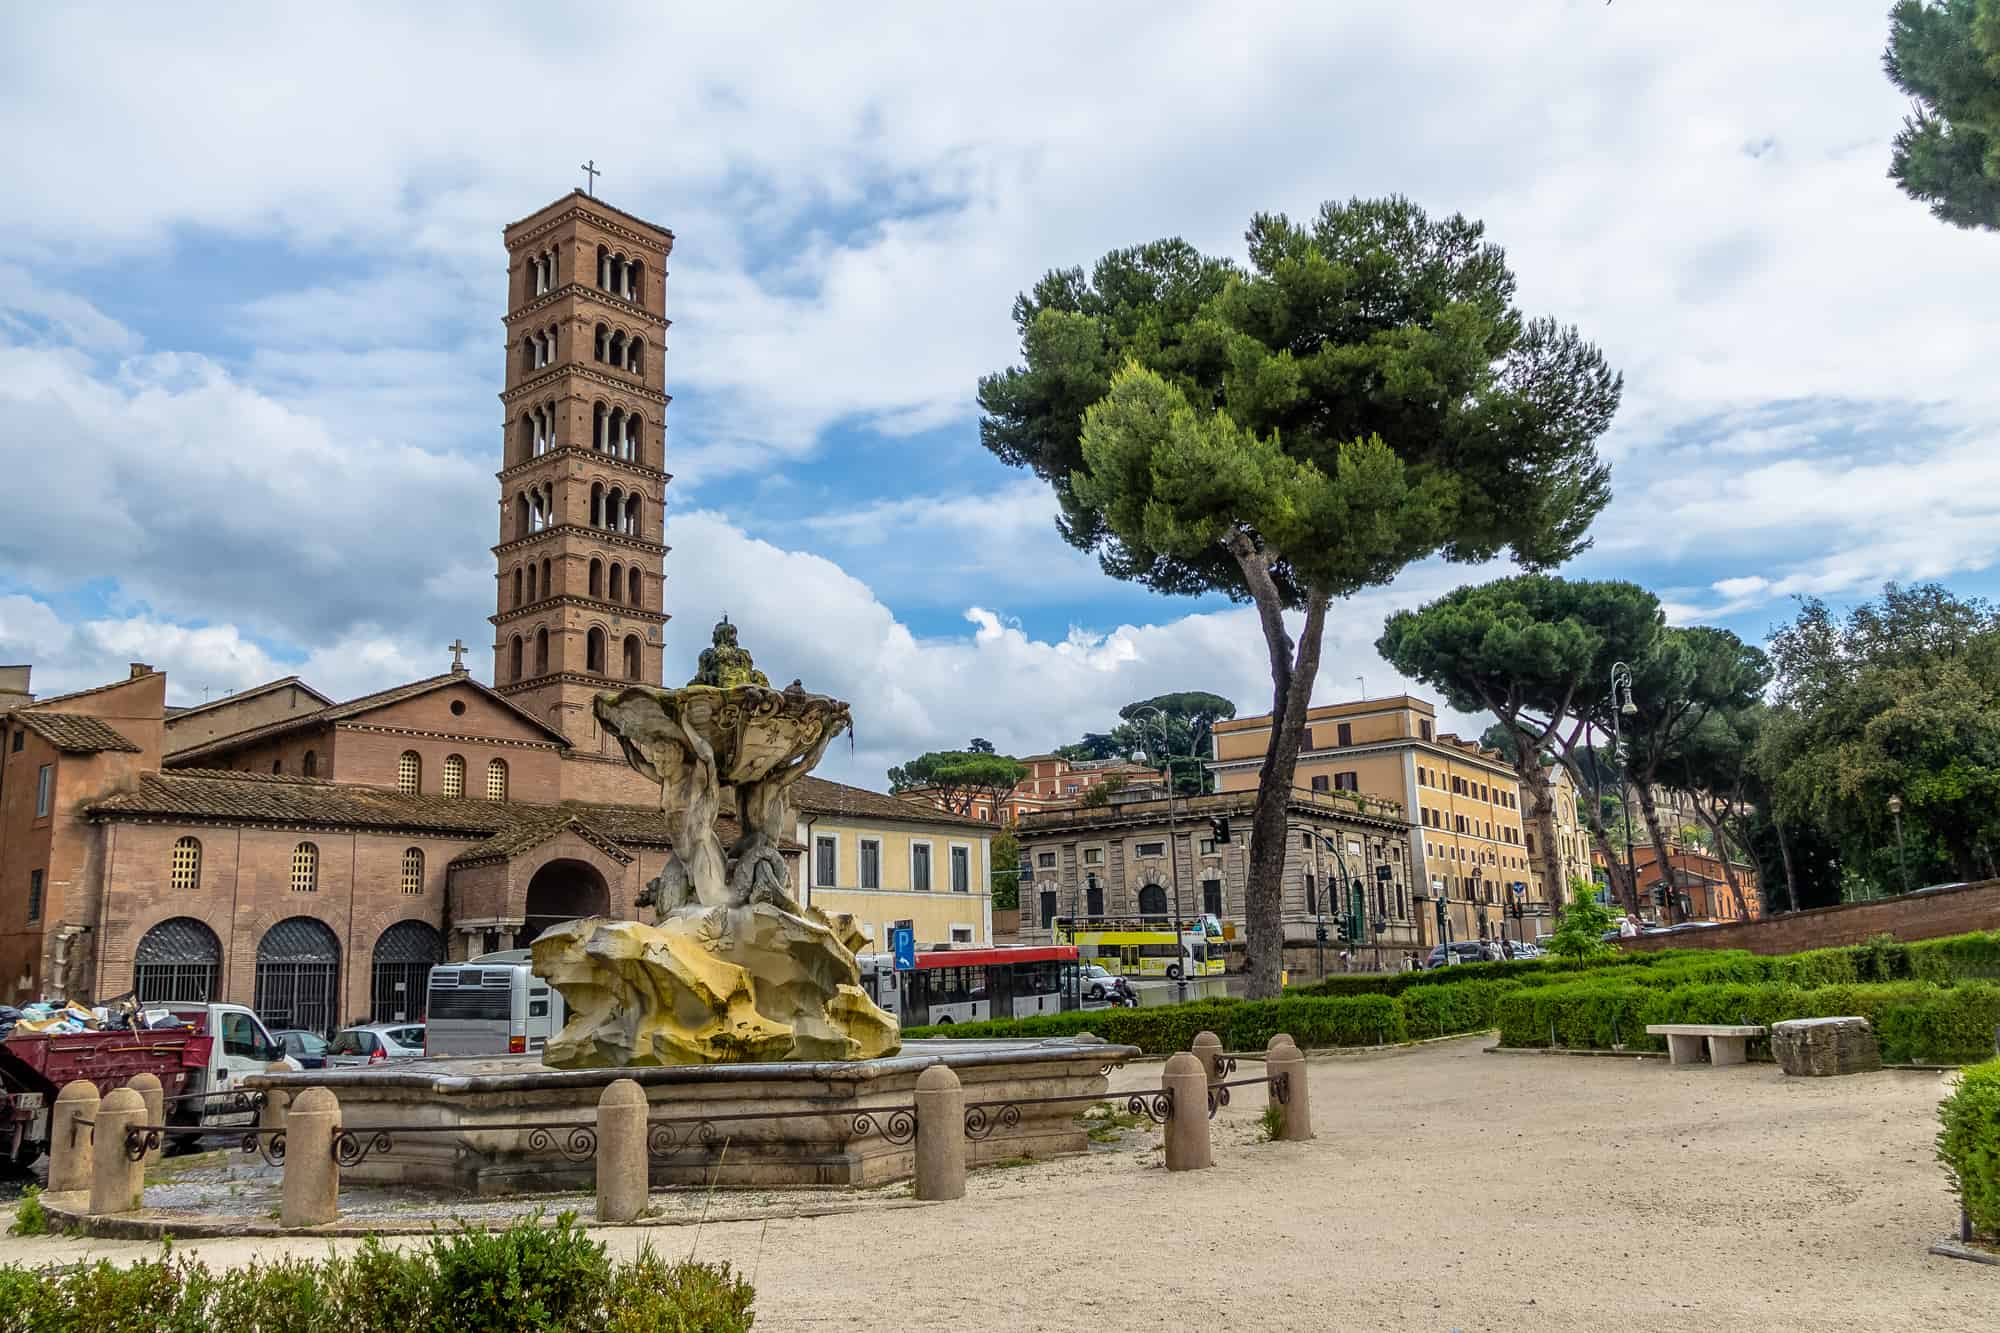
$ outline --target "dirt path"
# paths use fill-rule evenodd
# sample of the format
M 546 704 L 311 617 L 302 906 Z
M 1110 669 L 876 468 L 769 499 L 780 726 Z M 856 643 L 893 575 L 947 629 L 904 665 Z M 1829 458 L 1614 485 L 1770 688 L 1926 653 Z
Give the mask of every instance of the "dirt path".
M 1317 1141 L 1289 1146 L 1255 1142 L 1262 1096 L 1250 1088 L 1217 1120 L 1217 1170 L 1167 1178 L 1154 1151 L 1135 1150 L 977 1173 L 964 1203 L 810 1219 L 606 1233 L 619 1250 L 648 1240 L 669 1253 L 728 1259 L 756 1275 L 760 1329 L 1133 1329 L 1198 1327 L 1431 1330 L 1993 1329 L 2000 1302 L 2000 1269 L 1929 1257 L 1924 1246 L 1947 1231 L 1957 1210 L 1930 1147 L 1946 1076 L 1891 1072 L 1832 1080 L 1786 1080 L 1771 1066 L 1676 1072 L 1660 1061 L 1487 1055 L 1484 1038 L 1310 1064 Z M 147 1246 L 101 1241 L 0 1241 L 4 1257 L 35 1262 L 145 1253 Z M 184 1244 L 219 1266 L 286 1248 L 323 1253 L 325 1244 L 219 1241 Z M 1122 1071 L 1120 1086 L 1157 1086 L 1157 1064 Z

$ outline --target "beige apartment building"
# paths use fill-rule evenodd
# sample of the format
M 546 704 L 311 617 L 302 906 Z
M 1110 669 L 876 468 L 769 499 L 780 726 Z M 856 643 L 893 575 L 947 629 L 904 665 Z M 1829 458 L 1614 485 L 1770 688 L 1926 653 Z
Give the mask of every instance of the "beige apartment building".
M 1532 867 L 1516 775 L 1500 753 L 1436 729 L 1436 706 L 1412 696 L 1402 695 L 1311 708 L 1293 782 L 1305 792 L 1353 792 L 1398 804 L 1404 809 L 1413 865 L 1412 886 L 1426 909 L 1417 917 L 1423 945 L 1438 943 L 1435 902 L 1444 901 L 1453 939 L 1533 937 L 1547 931 L 1547 895 Z M 1221 721 L 1214 726 L 1212 768 L 1220 792 L 1255 790 L 1272 727 L 1270 714 Z M 1517 895 L 1523 903 L 1524 919 L 1517 925 L 1506 916 L 1506 903 Z M 1575 821 L 1573 795 L 1568 802 L 1572 827 Z

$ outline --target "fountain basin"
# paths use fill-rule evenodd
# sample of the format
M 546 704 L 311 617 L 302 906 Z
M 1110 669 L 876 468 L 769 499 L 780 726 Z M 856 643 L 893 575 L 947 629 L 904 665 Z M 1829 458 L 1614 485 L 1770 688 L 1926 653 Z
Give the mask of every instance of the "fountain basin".
M 988 1136 L 966 1141 L 971 1165 L 1020 1156 L 1041 1158 L 1086 1150 L 1087 1138 L 1076 1117 L 1089 1101 L 1023 1105 L 1030 1099 L 1106 1093 L 1109 1070 L 1140 1054 L 1138 1048 L 1079 1038 L 1046 1040 L 926 1040 L 907 1042 L 898 1055 L 868 1060 L 552 1070 L 526 1056 L 429 1059 L 382 1066 L 261 1074 L 245 1080 L 249 1088 L 292 1093 L 317 1085 L 339 1098 L 341 1127 L 358 1135 L 383 1126 L 421 1126 L 425 1132 L 395 1134 L 342 1174 L 352 1180 L 457 1189 L 484 1195 L 591 1187 L 595 1163 L 563 1156 L 564 1131 L 531 1146 L 532 1129 L 496 1126 L 591 1124 L 605 1086 L 628 1077 L 645 1089 L 653 1120 L 705 1121 L 706 1126 L 673 1123 L 671 1151 L 648 1155 L 653 1185 L 718 1185 L 723 1187 L 876 1186 L 913 1173 L 915 1146 L 878 1114 L 858 1124 L 858 1113 L 912 1106 L 917 1076 L 934 1063 L 950 1066 L 963 1083 L 967 1103 L 1005 1102 L 1016 1107 L 1018 1119 L 988 1110 Z M 807 1112 L 778 1119 L 719 1118 Z

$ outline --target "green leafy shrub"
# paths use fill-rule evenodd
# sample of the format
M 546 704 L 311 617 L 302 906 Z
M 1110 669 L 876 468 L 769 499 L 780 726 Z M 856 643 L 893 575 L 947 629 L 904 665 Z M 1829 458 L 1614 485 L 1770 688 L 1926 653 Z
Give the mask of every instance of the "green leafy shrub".
M 48 1214 L 40 1199 L 41 1187 L 30 1185 L 25 1188 L 15 1211 L 15 1221 L 9 1226 L 9 1234 L 19 1236 L 37 1236 L 47 1234 L 50 1230 Z
M 1937 1136 L 1937 1155 L 1952 1176 L 1954 1187 L 1975 1231 L 1988 1239 L 2000 1238 L 2000 1059 L 1992 1059 L 1964 1070 L 1952 1092 L 1940 1105 L 1941 1128 Z
M 1498 1000 L 1503 995 L 1520 988 L 1520 982 L 1503 978 L 1436 987 L 1418 987 L 1407 990 L 1395 1000 L 1403 1015 L 1403 1026 L 1412 1039 L 1488 1030 L 1496 1025 Z
M 351 1259 L 283 1260 L 215 1274 L 190 1259 L 168 1256 L 120 1268 L 105 1262 L 61 1274 L 0 1266 L 0 1330 L 39 1333 L 203 1333 L 214 1328 L 259 1333 L 559 1333 L 585 1329 L 621 1333 L 653 1333 L 657 1330 L 744 1333 L 752 1327 L 754 1290 L 726 1265 L 665 1261 L 646 1248 L 632 1262 L 613 1265 L 568 1213 L 551 1225 L 536 1217 L 494 1232 L 472 1229 L 433 1237 L 424 1248 L 400 1254 L 370 1240 Z
M 1275 1000 L 1241 1003 L 1230 1013 L 1226 1029 L 1217 1029 L 1226 1049 L 1241 1051 L 1264 1051 L 1272 1037 L 1281 1032 L 1289 1033 L 1301 1048 L 1376 1045 L 1407 1040 L 1397 1001 L 1388 996 L 1367 995 L 1344 997 L 1283 997 Z M 1185 1044 L 1168 1050 L 1187 1050 Z

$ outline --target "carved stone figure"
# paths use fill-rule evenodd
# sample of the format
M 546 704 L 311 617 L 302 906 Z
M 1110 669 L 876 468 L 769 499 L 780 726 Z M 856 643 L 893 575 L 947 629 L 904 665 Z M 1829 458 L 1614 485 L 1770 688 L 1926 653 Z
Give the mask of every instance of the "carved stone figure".
M 896 1021 L 866 997 L 853 951 L 862 941 L 851 920 L 802 906 L 792 897 L 782 842 L 794 826 L 789 791 L 851 723 L 847 704 L 793 685 L 773 691 L 726 620 L 717 626 L 694 682 L 678 690 L 634 686 L 597 696 L 593 711 L 636 769 L 658 783 L 672 852 L 638 904 L 654 908 L 658 925 L 590 918 L 551 928 L 533 944 L 534 969 L 564 994 L 571 1019 L 545 1050 L 545 1064 L 561 1067 L 755 1060 L 873 1058 L 899 1049 Z M 737 835 L 726 849 L 716 828 L 726 794 Z

